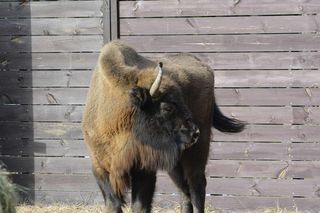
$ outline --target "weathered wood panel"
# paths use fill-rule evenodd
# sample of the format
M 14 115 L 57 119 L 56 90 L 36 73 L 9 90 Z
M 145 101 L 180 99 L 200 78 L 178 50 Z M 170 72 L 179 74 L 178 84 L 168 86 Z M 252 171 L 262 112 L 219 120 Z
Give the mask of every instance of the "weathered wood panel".
M 62 157 L 85 157 L 90 156 L 83 140 L 68 140 L 62 139 L 54 140 L 46 139 L 48 140 L 21 139 L 16 140 L 12 139 L 11 140 L 1 141 L 1 155 L 12 156 L 37 157 L 41 156 Z M 63 161 L 66 161 L 71 158 L 63 158 Z M 86 172 L 90 172 L 89 170 Z
M 240 142 L 213 142 L 211 146 L 209 159 L 216 160 L 226 159 L 231 160 L 270 160 L 303 161 L 316 161 L 320 160 L 320 156 L 318 155 L 320 148 L 319 143 L 272 143 Z M 1 141 L 1 154 L 6 155 L 21 156 L 45 156 L 70 157 L 89 156 L 88 151 L 83 140 L 76 140 L 56 139 L 52 140 L 46 139 L 32 141 L 24 139 L 24 140 L 19 139 L 15 140 L 11 139 L 6 141 Z M 307 168 L 309 162 L 305 162 Z
M 320 117 L 319 110 L 318 112 L 319 107 L 310 107 L 306 106 L 302 108 L 297 108 L 293 111 L 294 119 L 294 123 L 298 124 L 302 124 L 302 123 L 318 125 L 320 124 Z
M 236 71 L 215 71 L 215 86 L 218 87 L 272 87 L 285 87 L 283 88 L 292 87 L 319 87 L 320 83 L 320 74 L 319 70 L 290 70 L 286 71 L 282 70 L 269 71 L 256 71 L 238 70 Z
M 229 194 L 235 196 L 261 196 L 265 195 L 269 196 L 272 195 L 277 197 L 284 196 L 307 196 L 315 198 L 317 197 L 317 180 L 297 180 L 253 179 L 231 178 L 207 178 L 207 194 Z M 40 174 L 42 175 L 14 175 L 14 180 L 18 183 L 31 183 L 27 180 L 34 177 L 35 179 L 34 185 L 30 184 L 32 188 L 37 190 L 52 191 L 79 191 L 77 190 L 86 191 L 98 191 L 98 187 L 91 175 L 49 175 Z M 177 189 L 169 178 L 159 176 L 157 179 L 157 187 L 163 189 L 163 193 L 169 194 L 177 193 Z
M 291 180 L 297 179 L 301 181 L 306 180 L 318 180 L 320 176 L 320 172 L 319 171 L 320 165 L 319 161 L 290 161 L 260 160 L 256 161 L 242 160 L 209 160 L 206 173 L 208 177 L 221 178 L 219 177 L 230 178 L 235 178 L 233 177 L 242 178 L 266 179 Z M 15 172 L 32 172 L 46 174 L 73 174 L 92 175 L 91 170 L 91 162 L 89 158 L 77 157 L 64 157 L 60 158 L 56 157 L 16 157 L 0 157 L 7 165 L 10 165 L 10 171 Z M 166 176 L 166 172 L 159 172 L 159 176 Z M 29 163 L 34 161 L 34 163 Z M 161 188 L 164 192 L 165 190 Z
M 319 127 L 315 126 L 299 125 L 295 126 L 285 125 L 249 125 L 244 131 L 236 135 L 226 134 L 213 130 L 212 141 L 235 141 L 268 142 L 318 142 L 319 140 L 318 134 Z M 36 122 L 32 124 L 24 122 L 23 123 L 11 122 L 4 123 L 0 123 L 0 129 L 2 133 L 1 138 L 15 139 L 16 138 L 28 138 L 32 137 L 36 139 L 82 139 L 82 136 L 80 128 L 80 123 L 58 123 Z M 30 130 L 33 129 L 33 132 Z
M 289 34 L 285 35 L 281 34 L 266 34 L 258 36 L 252 35 L 186 35 L 164 36 L 123 36 L 120 38 L 140 52 L 227 52 L 250 51 L 317 51 L 320 47 L 320 36 L 309 34 Z
M 217 0 L 213 1 L 209 0 L 193 1 L 190 0 L 178 1 L 165 0 L 167 1 L 120 1 L 120 17 L 144 17 L 183 16 L 224 16 L 247 15 L 261 15 L 290 14 L 296 15 L 297 14 L 308 14 L 319 13 L 320 9 L 319 2 L 315 0 L 304 2 L 296 0 L 285 0 L 280 2 L 276 1 L 264 0 L 259 2 L 252 0 L 242 0 L 241 2 L 230 0 Z
M 48 17 L 46 18 L 63 17 L 78 17 L 76 18 L 85 17 L 101 17 L 100 7 L 101 7 L 101 0 L 97 0 L 95 1 L 79 1 L 75 4 L 74 2 L 70 1 L 33 1 L 24 3 L 18 2 L 4 2 L 0 4 L 1 17 L 12 18 L 31 18 L 29 17 L 38 18 L 43 18 Z
M 256 70 L 263 69 L 261 70 L 269 69 L 267 70 L 288 69 L 288 70 L 295 69 L 317 69 L 319 66 L 319 54 L 316 52 L 252 52 L 220 53 L 204 53 L 192 53 L 203 61 L 209 64 L 213 70 L 232 70 L 245 69 Z M 143 53 L 144 56 L 161 57 L 165 54 L 157 53 Z
M 224 178 L 207 178 L 207 184 L 206 193 L 213 194 L 226 194 L 234 196 L 273 196 L 277 197 L 290 196 L 298 196 L 317 197 L 317 184 L 318 180 L 285 180 L 266 179 Z M 157 177 L 157 184 L 165 193 L 169 194 L 173 193 L 177 193 L 177 190 L 172 182 L 173 181 L 168 181 L 166 177 Z
M 186 18 L 164 18 L 122 19 L 120 21 L 120 34 L 124 36 L 127 35 L 167 35 L 190 34 L 232 34 L 255 33 L 295 33 L 308 32 L 310 33 L 318 31 L 319 16 L 315 15 L 316 16 L 266 16 L 234 17 L 219 17 L 211 18 L 213 17 L 193 18 L 194 17 Z M 154 26 L 156 27 L 149 27 Z
M 242 160 L 275 160 L 273 159 L 280 160 L 291 160 L 290 150 L 291 146 L 291 143 L 250 143 L 228 142 L 219 142 L 211 144 L 211 152 L 210 159 L 219 159 Z
M 17 88 L 34 87 L 32 88 L 39 87 L 89 87 L 92 72 L 88 71 L 81 71 L 79 70 L 75 71 L 67 70 L 69 71 L 64 71 L 58 70 L 60 71 L 38 71 L 28 72 L 24 71 L 16 72 L 10 71 L 4 72 L 0 72 L 0 83 L 2 86 L 2 88 L 13 88 L 15 87 Z
M 243 107 L 236 106 L 234 107 L 221 107 L 221 111 L 226 115 L 230 117 L 233 117 L 251 124 L 291 124 L 295 123 L 295 124 L 299 123 L 300 124 L 305 123 L 303 119 L 304 113 L 299 114 L 295 120 L 293 111 L 298 111 L 300 112 L 302 107 L 289 107 L 291 106 L 285 107 Z
M 229 196 L 231 197 L 225 196 L 220 196 L 218 197 L 212 197 L 212 201 L 209 197 L 209 202 L 215 207 L 219 209 L 220 208 L 231 211 L 248 211 L 249 209 L 254 210 L 260 210 L 265 208 L 278 209 L 278 208 L 296 211 L 297 209 L 301 211 L 307 211 L 316 212 L 319 208 L 318 198 L 284 198 L 268 197 L 246 196 Z
M 75 175 L 53 174 L 38 174 L 34 175 L 26 174 L 21 175 L 12 175 L 13 179 L 16 182 L 22 184 L 20 185 L 25 185 L 29 184 L 29 188 L 33 188 L 36 190 L 41 190 L 48 191 L 46 190 L 55 191 L 99 191 L 98 187 L 92 175 Z
M 100 50 L 103 44 L 102 36 L 98 35 L 92 35 L 82 36 L 30 36 L 0 36 L 0 40 L 1 52 L 7 52 L 11 53 L 22 52 L 27 52 L 32 50 L 32 52 L 92 52 L 96 52 Z M 30 49 L 25 47 L 30 45 Z
M 320 92 L 319 88 L 253 88 L 225 89 L 219 88 L 215 90 L 217 101 L 221 106 L 291 106 L 320 105 Z M 0 90 L 1 104 L 79 104 L 84 104 L 88 88 L 38 88 L 30 89 L 26 88 L 16 89 L 11 89 L 5 88 Z M 33 96 L 33 100 L 25 97 L 30 97 L 31 94 Z
M 88 89 L 86 88 L 46 88 L 26 89 L 20 88 L 22 89 L 4 89 L 0 92 L 1 102 L 3 104 L 79 104 L 84 105 Z M 33 95 L 33 100 L 29 99 L 30 95 Z
M 210 161 L 207 166 L 207 175 L 214 177 L 226 177 L 233 178 L 231 177 L 246 178 L 261 178 L 286 179 L 303 179 L 318 180 L 320 176 L 319 161 L 263 161 L 255 160 L 257 161 L 242 160 L 216 160 Z
M 298 125 L 248 125 L 244 131 L 240 133 L 236 134 L 224 134 L 214 129 L 212 139 L 215 141 L 249 141 L 270 142 L 318 142 L 319 140 L 318 134 L 319 128 L 318 126 Z
M 215 86 L 223 88 L 248 87 L 277 87 L 281 88 L 294 87 L 319 87 L 320 83 L 320 72 L 317 70 L 293 70 L 284 71 L 286 70 L 250 71 L 242 70 L 232 71 L 215 71 L 215 77 L 216 79 Z M 15 72 L 0 72 L 0 82 L 3 88 L 10 87 L 8 88 L 21 87 L 89 87 L 92 72 L 78 70 L 76 71 L 65 70 L 53 71 L 45 71 L 39 70 L 39 71 L 30 73 L 25 71 Z
M 82 118 L 82 114 L 83 112 L 84 106 L 70 105 L 30 105 L 17 105 L 13 106 L 9 105 L 0 105 L 0 121 L 34 121 L 63 122 L 80 122 Z
M 19 36 L 24 35 L 32 35 L 37 36 L 42 35 L 46 36 L 51 35 L 79 35 L 102 34 L 102 30 L 100 26 L 100 18 L 54 18 L 43 18 L 39 19 L 0 19 L 0 37 L 5 35 L 10 36 L 15 35 Z
M 210 159 L 215 159 L 244 160 L 283 160 L 287 161 L 290 160 L 319 161 L 320 159 L 319 153 L 320 147 L 320 143 L 255 143 L 223 142 L 216 142 L 211 144 L 211 152 Z M 306 166 L 308 167 L 308 162 L 306 162 Z
M 13 139 L 23 138 L 44 139 L 61 139 L 59 138 L 68 139 L 82 139 L 82 135 L 80 127 L 80 123 L 50 123 L 52 122 L 46 123 L 42 122 L 38 123 L 32 123 L 32 124 L 25 122 L 7 122 L 5 123 L 0 123 L 0 129 L 2 133 L 0 138 Z
M 91 174 L 91 163 L 88 158 L 78 157 L 35 157 L 37 158 L 29 157 L 0 157 L 1 161 L 5 163 L 5 165 L 9 168 L 11 172 L 26 173 L 30 172 L 48 174 Z M 29 163 L 34 159 L 34 165 Z
M 291 154 L 293 159 L 304 161 L 309 160 L 315 161 L 319 161 L 320 159 L 319 152 L 320 154 L 320 143 L 314 143 L 306 144 L 300 143 L 296 143 L 292 145 L 291 150 Z
M 9 53 L 1 54 L 0 52 L 0 69 L 6 70 L 31 69 L 30 64 L 32 62 L 32 70 L 45 69 L 57 70 L 62 69 L 90 69 L 90 70 L 94 68 L 98 58 L 98 53 L 33 53 L 25 54 Z
M 266 89 L 245 88 L 241 89 L 216 89 L 216 96 L 217 102 L 221 105 L 235 105 L 239 106 L 243 105 L 250 106 L 280 106 L 278 105 L 287 106 L 296 106 L 315 105 L 319 105 L 318 97 L 320 97 L 318 93 L 319 92 L 318 88 L 292 88 L 280 89 L 270 88 Z
M 289 107 L 291 106 L 283 107 L 230 107 L 226 106 L 221 108 L 222 112 L 228 116 L 243 120 L 251 124 L 299 124 L 320 125 L 320 107 Z M 73 105 L 8 105 L 0 105 L 0 120 L 5 121 L 34 121 L 63 122 L 80 122 L 82 118 L 82 113 L 85 106 Z
M 38 71 L 28 72 L 24 71 L 16 72 L 11 71 L 7 72 L 0 72 L 0 84 L 2 84 L 2 88 L 27 87 L 34 87 L 32 88 L 39 87 L 89 87 L 92 71 L 80 70 L 75 71 L 73 70 L 60 70 L 58 71 Z
M 318 74 L 317 70 L 282 71 L 264 71 L 254 72 L 256 75 L 252 75 L 253 71 L 245 71 L 240 70 L 236 71 L 216 71 L 216 80 L 217 78 L 216 87 L 247 87 L 251 86 L 256 87 L 289 87 L 293 86 L 298 87 L 318 87 L 319 83 Z M 89 87 L 91 72 L 71 71 L 62 71 L 56 72 L 52 71 L 34 72 L 32 74 L 22 71 L 20 72 L 4 72 L 0 73 L 0 82 L 3 88 L 8 87 L 61 87 Z
M 238 118 L 238 119 L 246 121 L 253 124 L 255 123 L 268 124 L 304 124 L 319 125 L 319 121 L 320 117 L 319 112 L 319 107 L 313 107 L 305 106 L 303 107 L 244 107 L 222 107 L 224 113 L 225 113 L 229 116 Z
M 234 107 L 221 107 L 222 112 L 230 117 L 234 117 L 241 120 L 248 122 L 250 124 L 300 124 L 319 125 L 320 115 L 320 107 L 311 107 L 307 106 L 299 107 L 292 107 L 288 106 L 284 107 L 242 107 L 236 106 Z
M 289 70 L 294 69 L 317 69 L 320 65 L 320 54 L 317 52 L 283 52 L 261 53 L 245 53 L 196 53 L 195 55 L 205 62 L 209 64 L 213 70 L 231 70 L 238 69 L 242 70 L 247 69 L 253 70 L 266 69 L 270 70 L 285 69 Z M 42 53 L 20 54 L 0 54 L 0 68 L 8 70 L 13 69 L 25 68 L 30 64 L 26 64 L 26 62 L 32 62 L 32 69 L 91 69 L 95 67 L 98 57 L 98 53 Z M 143 55 L 150 57 L 161 57 L 165 54 L 150 54 L 144 53 Z

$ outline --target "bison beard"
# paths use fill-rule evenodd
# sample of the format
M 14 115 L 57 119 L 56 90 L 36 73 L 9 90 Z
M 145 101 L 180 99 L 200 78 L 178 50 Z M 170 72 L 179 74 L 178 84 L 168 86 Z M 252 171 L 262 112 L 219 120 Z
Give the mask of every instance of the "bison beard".
M 162 63 L 157 63 L 140 56 L 131 48 L 117 41 L 108 44 L 102 49 L 97 66 L 93 74 L 82 123 L 83 134 L 91 155 L 93 172 L 104 198 L 107 212 L 121 212 L 124 201 L 123 197 L 126 189 L 132 187 L 132 207 L 134 212 L 150 212 L 156 179 L 156 171 L 160 169 L 168 171 L 169 175 L 180 190 L 182 195 L 182 212 L 202 212 L 204 208 L 206 182 L 205 177 L 205 170 L 209 149 L 210 135 L 212 126 L 223 132 L 241 132 L 245 125 L 237 120 L 228 118 L 223 115 L 215 103 L 213 73 L 210 68 L 193 56 L 183 54 L 162 58 L 164 68 L 162 72 Z

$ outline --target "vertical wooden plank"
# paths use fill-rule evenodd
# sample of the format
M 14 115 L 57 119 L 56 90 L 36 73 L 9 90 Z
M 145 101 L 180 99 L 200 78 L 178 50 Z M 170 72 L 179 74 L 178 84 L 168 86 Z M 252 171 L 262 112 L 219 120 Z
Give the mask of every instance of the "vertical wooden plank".
M 110 28 L 111 24 L 110 19 L 110 7 L 109 0 L 103 0 L 103 4 L 101 8 L 101 10 L 103 14 L 103 38 L 105 44 L 111 40 Z
M 110 11 L 111 29 L 111 39 L 113 40 L 118 39 L 120 34 L 119 31 L 120 28 L 119 25 L 120 22 L 118 18 L 119 16 L 119 4 L 118 0 L 110 0 L 111 8 L 110 6 Z
M 103 11 L 103 23 L 104 43 L 106 43 L 112 40 L 120 38 L 119 37 L 119 24 L 118 17 L 119 11 L 119 4 L 117 0 L 103 0 L 102 13 Z

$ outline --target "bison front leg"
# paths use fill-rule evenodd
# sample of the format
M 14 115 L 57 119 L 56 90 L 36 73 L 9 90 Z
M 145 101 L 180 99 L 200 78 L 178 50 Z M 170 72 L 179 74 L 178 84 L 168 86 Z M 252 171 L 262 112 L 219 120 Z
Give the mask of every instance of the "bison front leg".
M 135 213 L 147 213 L 151 212 L 153 196 L 155 188 L 156 178 L 156 172 L 137 169 L 133 169 L 131 173 L 132 195 L 132 211 Z
M 180 163 L 173 170 L 169 172 L 171 178 L 179 189 L 181 193 L 181 213 L 204 213 L 205 203 L 205 197 L 206 179 L 204 173 L 200 171 L 194 172 L 190 172 L 190 170 L 184 170 Z
M 193 176 L 189 177 L 188 176 L 189 182 L 188 180 L 189 184 L 190 191 L 191 201 L 194 207 L 194 212 L 197 213 L 204 213 L 205 206 L 205 202 L 206 184 L 206 178 L 204 173 L 202 174 L 197 174 Z
M 186 179 L 184 176 L 183 171 L 180 164 L 178 164 L 173 170 L 169 172 L 169 175 L 170 177 L 173 181 L 180 191 L 181 197 L 181 203 L 180 201 L 181 209 L 181 213 L 192 213 L 193 211 L 193 207 L 191 201 L 190 193 L 188 184 Z
M 102 193 L 104 200 L 105 201 L 106 213 L 122 213 L 122 207 L 124 203 L 123 198 L 122 196 L 118 196 L 114 191 L 111 186 L 109 176 L 109 174 L 108 174 L 99 168 L 95 167 L 93 169 L 93 173 L 95 177 L 99 187 Z

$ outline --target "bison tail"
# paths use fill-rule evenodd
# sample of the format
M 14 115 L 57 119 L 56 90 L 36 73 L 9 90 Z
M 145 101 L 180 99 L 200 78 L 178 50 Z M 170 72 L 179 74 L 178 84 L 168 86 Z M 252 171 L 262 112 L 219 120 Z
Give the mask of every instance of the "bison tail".
M 241 132 L 245 127 L 245 123 L 236 119 L 225 117 L 227 116 L 223 115 L 219 108 L 215 103 L 214 106 L 213 123 L 213 127 L 222 132 L 226 132 L 235 133 Z

